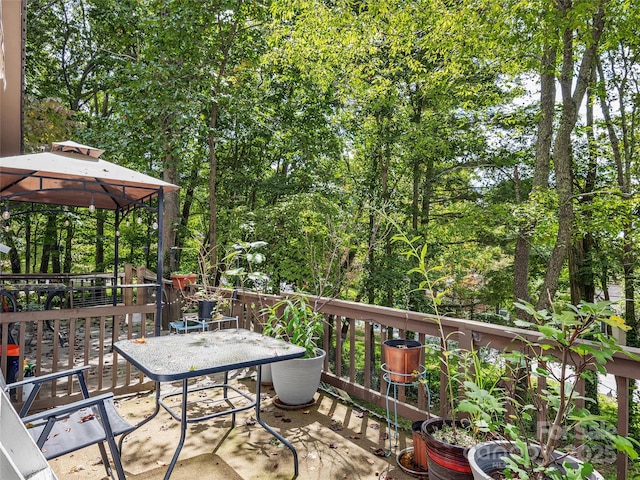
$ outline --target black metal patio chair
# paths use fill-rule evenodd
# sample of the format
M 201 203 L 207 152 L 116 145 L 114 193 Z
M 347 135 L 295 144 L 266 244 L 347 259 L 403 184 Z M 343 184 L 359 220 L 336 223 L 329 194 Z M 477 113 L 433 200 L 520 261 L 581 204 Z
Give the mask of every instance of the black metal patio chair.
M 129 433 L 137 427 L 125 421 L 116 409 L 112 392 L 91 397 L 90 398 L 84 374 L 91 366 L 85 366 L 35 377 L 27 377 L 22 381 L 6 385 L 2 372 L 0 372 L 0 386 L 5 392 L 32 384 L 33 388 L 18 413 L 28 431 L 48 461 L 53 459 L 92 445 L 98 445 L 106 472 L 113 479 L 126 480 L 121 460 L 121 454 L 114 437 Z M 84 399 L 33 414 L 27 415 L 42 385 L 53 380 L 68 377 L 71 382 L 75 376 L 78 380 Z M 115 471 L 111 467 L 105 446 L 105 441 L 109 447 Z

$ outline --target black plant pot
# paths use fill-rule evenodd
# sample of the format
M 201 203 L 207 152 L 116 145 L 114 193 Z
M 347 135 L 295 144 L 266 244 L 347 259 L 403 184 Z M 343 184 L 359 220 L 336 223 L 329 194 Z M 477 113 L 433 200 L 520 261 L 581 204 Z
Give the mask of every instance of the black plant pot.
M 489 480 L 496 478 L 495 475 L 504 471 L 506 466 L 504 457 L 511 455 L 515 446 L 510 441 L 491 441 L 478 444 L 470 449 L 468 453 L 468 460 L 473 473 L 474 480 Z M 567 462 L 575 468 L 579 465 L 580 461 L 576 458 L 571 456 L 566 456 L 560 452 L 554 452 L 554 458 L 560 458 L 562 462 Z M 537 459 L 540 455 L 540 446 L 532 444 L 528 453 L 530 458 Z M 589 480 L 604 480 L 604 478 L 599 472 L 594 471 L 586 478 Z M 563 474 L 565 473 L 563 466 L 558 463 L 553 465 Z
M 210 320 L 213 314 L 216 310 L 217 300 L 198 300 L 198 318 L 201 320 Z

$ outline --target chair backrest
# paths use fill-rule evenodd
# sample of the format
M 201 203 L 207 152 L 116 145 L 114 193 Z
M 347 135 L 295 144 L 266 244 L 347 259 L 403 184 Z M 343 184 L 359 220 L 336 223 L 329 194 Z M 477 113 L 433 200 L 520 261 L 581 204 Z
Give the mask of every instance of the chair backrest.
M 35 480 L 57 480 L 56 476 L 51 469 L 44 456 L 27 430 L 17 412 L 13 407 L 9 398 L 4 389 L 5 384 L 4 378 L 0 372 L 0 380 L 2 384 L 0 390 L 0 479 L 22 480 L 26 479 Z

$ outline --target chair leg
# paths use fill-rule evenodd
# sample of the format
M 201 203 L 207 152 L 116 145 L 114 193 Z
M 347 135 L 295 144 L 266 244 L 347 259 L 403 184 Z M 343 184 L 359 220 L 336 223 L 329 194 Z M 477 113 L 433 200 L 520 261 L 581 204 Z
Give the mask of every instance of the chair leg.
M 113 474 L 109 460 L 104 443 L 105 442 L 99 442 L 98 445 L 105 470 L 108 476 L 113 479 Z
M 107 475 L 113 480 L 126 480 L 124 469 L 122 464 L 121 453 L 117 446 L 115 439 L 111 437 L 107 439 L 114 467 L 112 468 L 106 451 L 104 442 L 98 443 Z
M 115 439 L 113 437 L 109 437 L 107 441 L 109 445 L 113 461 L 117 476 L 118 480 L 126 480 L 124 469 L 122 464 L 121 453 L 118 449 Z

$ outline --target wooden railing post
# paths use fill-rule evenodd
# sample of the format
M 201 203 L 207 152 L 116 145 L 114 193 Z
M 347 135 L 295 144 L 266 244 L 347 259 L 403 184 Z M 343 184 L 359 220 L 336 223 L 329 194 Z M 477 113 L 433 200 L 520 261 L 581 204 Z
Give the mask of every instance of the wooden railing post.
M 617 424 L 617 433 L 626 437 L 629 433 L 629 391 L 630 383 L 628 378 L 620 376 L 615 376 L 617 392 L 618 419 Z M 621 452 L 617 452 L 617 479 L 626 479 L 628 475 L 628 459 L 627 455 Z

